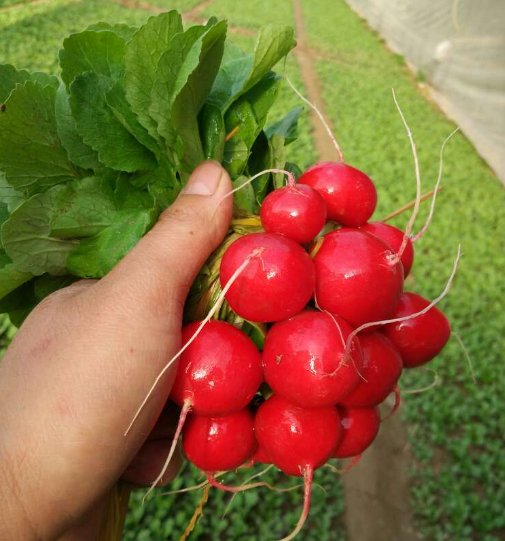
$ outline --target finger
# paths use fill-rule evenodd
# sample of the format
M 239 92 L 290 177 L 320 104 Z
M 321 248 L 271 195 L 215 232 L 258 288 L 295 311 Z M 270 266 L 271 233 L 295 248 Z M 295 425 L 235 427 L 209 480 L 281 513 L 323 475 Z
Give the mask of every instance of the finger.
M 148 436 L 148 440 L 172 439 L 175 434 L 181 409 L 169 400 L 166 404 L 152 431 Z
M 159 440 L 147 441 L 135 457 L 123 474 L 122 479 L 138 486 L 147 487 L 151 485 L 157 477 L 160 471 L 163 467 L 173 440 L 167 438 Z M 163 478 L 156 486 L 160 487 L 165 486 L 173 480 L 180 470 L 182 463 L 182 455 L 180 445 L 178 445 L 175 453 Z

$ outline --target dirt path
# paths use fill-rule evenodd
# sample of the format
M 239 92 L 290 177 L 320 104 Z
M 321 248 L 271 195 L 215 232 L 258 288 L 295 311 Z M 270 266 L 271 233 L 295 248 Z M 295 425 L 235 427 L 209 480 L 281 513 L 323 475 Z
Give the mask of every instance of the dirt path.
M 420 541 L 412 525 L 412 517 L 411 500 L 408 479 L 408 469 L 410 461 L 406 430 L 402 424 L 399 412 L 383 424 L 379 435 L 373 444 L 364 454 L 358 465 L 343 476 L 346 503 L 345 522 L 349 541 Z
M 301 7 L 300 0 L 293 0 L 293 5 L 298 45 L 294 51 L 295 56 L 299 64 L 307 95 L 308 100 L 316 106 L 326 118 L 325 112 L 325 105 L 323 101 L 318 79 L 316 72 L 313 66 L 311 53 L 308 47 L 306 30 L 304 25 Z M 316 113 L 311 110 L 311 118 L 314 138 L 319 161 L 328 161 L 337 159 L 336 151 L 331 140 Z
M 419 539 L 412 526 L 412 515 L 408 477 L 409 455 L 406 430 L 402 424 L 399 413 L 384 423 L 376 441 L 364 454 L 359 464 L 343 476 L 346 504 L 345 519 L 348 541 L 418 541 Z M 307 37 L 302 14 L 300 0 L 293 0 L 298 46 L 295 51 L 309 100 L 317 106 L 324 115 L 325 108 L 316 71 L 312 62 L 318 57 L 308 48 Z M 314 138 L 319 160 L 336 160 L 336 154 L 332 142 L 316 114 L 312 114 L 312 122 Z

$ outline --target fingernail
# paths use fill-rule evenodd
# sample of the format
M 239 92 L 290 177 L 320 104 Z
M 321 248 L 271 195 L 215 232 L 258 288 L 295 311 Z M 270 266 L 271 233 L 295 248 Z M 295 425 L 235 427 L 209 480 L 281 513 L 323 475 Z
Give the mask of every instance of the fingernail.
M 209 196 L 215 193 L 219 185 L 223 172 L 222 166 L 216 161 L 210 160 L 198 166 L 193 173 L 182 191 L 183 195 L 202 195 Z

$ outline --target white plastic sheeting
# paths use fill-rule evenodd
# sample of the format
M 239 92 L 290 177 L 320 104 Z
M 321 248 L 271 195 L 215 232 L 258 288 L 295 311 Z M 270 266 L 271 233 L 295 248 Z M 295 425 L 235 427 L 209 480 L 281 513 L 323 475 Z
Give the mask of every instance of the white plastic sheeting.
M 503 182 L 505 182 L 505 0 L 346 0 L 351 7 L 385 38 L 391 48 L 405 56 L 408 61 L 424 74 L 433 90 L 433 97 L 446 114 L 458 124 Z

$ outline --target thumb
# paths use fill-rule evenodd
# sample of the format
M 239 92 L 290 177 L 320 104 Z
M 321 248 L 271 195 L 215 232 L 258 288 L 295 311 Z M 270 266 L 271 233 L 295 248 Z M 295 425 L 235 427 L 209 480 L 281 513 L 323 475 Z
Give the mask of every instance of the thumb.
M 198 166 L 193 173 L 176 201 L 161 215 L 157 224 L 115 268 L 100 282 L 101 288 L 107 288 L 108 293 L 115 296 L 114 301 L 120 310 L 126 302 L 139 308 L 154 309 L 158 314 L 167 312 L 181 311 L 190 287 L 196 276 L 208 257 L 223 239 L 228 229 L 233 209 L 233 197 L 223 198 L 233 189 L 228 173 L 217 161 L 207 161 Z

